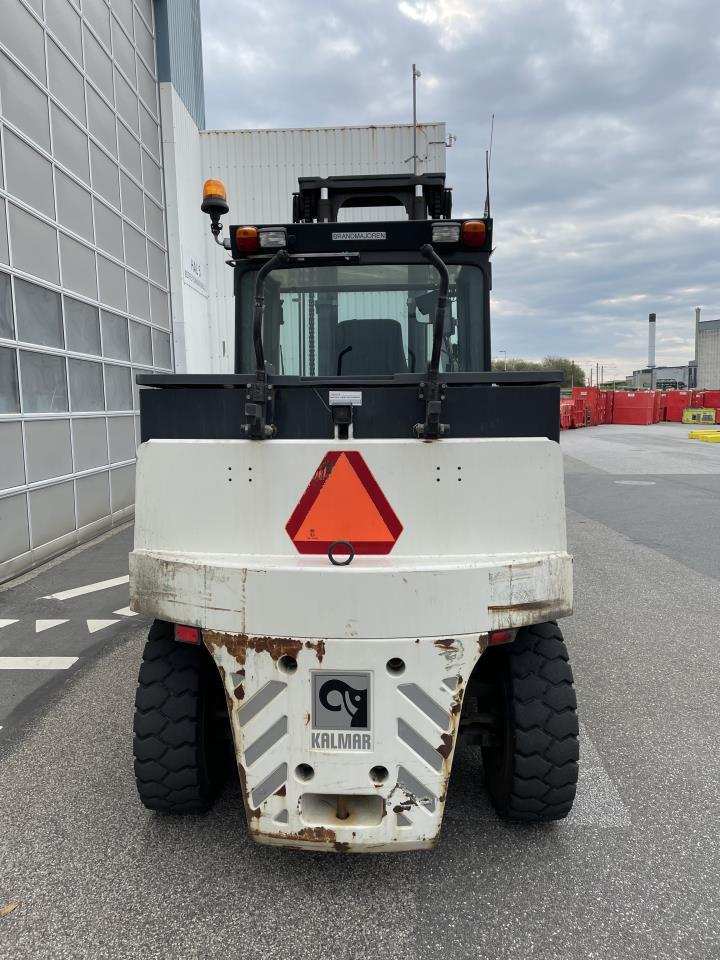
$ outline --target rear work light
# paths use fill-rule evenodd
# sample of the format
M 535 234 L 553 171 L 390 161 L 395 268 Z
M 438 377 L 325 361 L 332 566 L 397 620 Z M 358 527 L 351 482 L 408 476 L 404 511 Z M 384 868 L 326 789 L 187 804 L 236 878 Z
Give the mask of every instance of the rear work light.
M 457 243 L 460 239 L 460 224 L 452 222 L 445 222 L 443 223 L 433 223 L 432 228 L 432 242 L 452 242 Z
M 259 246 L 264 249 L 269 248 L 284 248 L 287 244 L 287 232 L 285 228 L 265 228 L 259 230 Z
M 257 251 L 258 247 L 258 229 L 253 226 L 241 226 L 236 229 L 235 236 L 236 247 L 242 252 L 248 253 Z
M 199 644 L 201 640 L 200 630 L 195 627 L 180 625 L 175 625 L 175 639 L 179 642 L 194 644 Z
M 481 246 L 485 243 L 486 235 L 486 226 L 483 220 L 471 220 L 463 222 L 462 229 L 462 241 L 465 246 L 475 247 Z

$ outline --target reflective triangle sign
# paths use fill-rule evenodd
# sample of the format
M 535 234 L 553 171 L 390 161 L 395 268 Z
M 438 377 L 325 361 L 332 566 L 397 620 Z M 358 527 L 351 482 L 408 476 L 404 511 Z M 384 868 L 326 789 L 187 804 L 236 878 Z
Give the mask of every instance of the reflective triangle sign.
M 326 454 L 286 525 L 286 530 L 300 554 L 325 554 L 334 542 L 346 541 L 351 544 L 356 554 L 389 554 L 402 531 L 403 527 L 359 452 L 355 451 L 331 451 Z

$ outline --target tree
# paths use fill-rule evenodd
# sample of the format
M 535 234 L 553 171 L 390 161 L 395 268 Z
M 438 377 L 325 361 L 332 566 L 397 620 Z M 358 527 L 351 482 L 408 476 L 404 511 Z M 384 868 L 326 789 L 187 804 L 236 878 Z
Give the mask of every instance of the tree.
M 563 375 L 562 387 L 579 386 L 585 386 L 585 373 L 577 364 L 567 358 L 555 356 L 547 356 L 541 361 L 529 361 L 518 358 L 510 358 L 492 361 L 492 370 L 500 372 L 506 370 L 510 372 L 518 372 L 552 370 L 561 371 Z
M 579 386 L 585 386 L 585 373 L 576 363 L 569 359 L 563 357 L 553 356 L 547 356 L 542 362 L 542 368 L 560 370 L 563 372 L 563 378 L 562 387 Z

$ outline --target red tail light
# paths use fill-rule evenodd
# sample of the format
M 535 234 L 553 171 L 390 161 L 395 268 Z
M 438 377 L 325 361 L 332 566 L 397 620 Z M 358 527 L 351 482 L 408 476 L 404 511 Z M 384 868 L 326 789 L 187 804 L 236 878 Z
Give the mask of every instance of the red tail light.
M 201 634 L 199 629 L 195 627 L 180 625 L 175 625 L 175 639 L 179 642 L 194 644 L 199 644 L 201 641 Z
M 235 235 L 235 239 L 238 250 L 248 253 L 257 251 L 259 246 L 258 231 L 256 227 L 252 226 L 241 226 L 236 229 Z
M 494 631 L 489 634 L 489 645 L 498 645 L 512 642 L 514 640 L 517 631 L 513 630 L 509 630 L 507 631 Z

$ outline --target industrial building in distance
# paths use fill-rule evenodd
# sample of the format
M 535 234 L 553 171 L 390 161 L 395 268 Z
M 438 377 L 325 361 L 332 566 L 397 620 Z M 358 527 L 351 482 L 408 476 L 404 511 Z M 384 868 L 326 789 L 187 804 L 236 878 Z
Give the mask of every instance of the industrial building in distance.
M 662 390 L 679 389 L 715 390 L 720 388 L 720 319 L 701 321 L 701 307 L 695 308 L 695 354 L 694 359 L 685 364 L 669 366 L 656 366 L 654 362 L 655 358 L 655 336 L 656 316 L 653 312 L 649 315 L 648 362 L 646 367 L 636 370 L 626 380 L 627 386 L 635 390 L 650 389 L 658 389 Z

